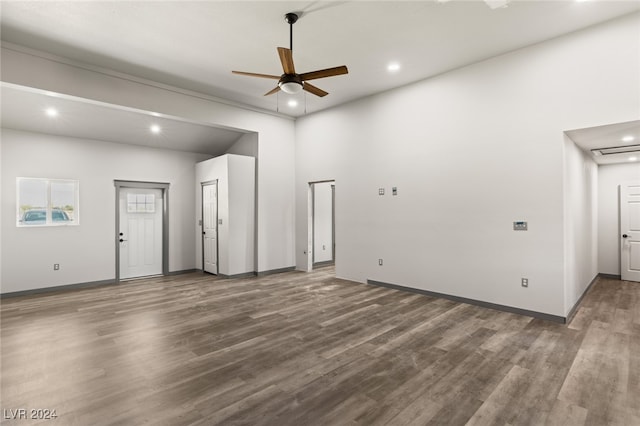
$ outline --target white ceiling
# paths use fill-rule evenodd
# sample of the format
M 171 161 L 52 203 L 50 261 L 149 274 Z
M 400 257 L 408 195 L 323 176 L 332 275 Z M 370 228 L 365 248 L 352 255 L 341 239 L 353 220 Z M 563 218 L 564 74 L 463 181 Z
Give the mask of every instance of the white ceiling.
M 316 111 L 422 79 L 639 10 L 640 3 L 636 1 L 512 1 L 507 8 L 491 9 L 482 1 L 450 1 L 442 4 L 435 0 L 417 1 L 168 1 L 42 2 L 20 1 L 2 3 L 1 36 L 3 40 L 141 77 L 274 111 L 279 97 L 262 95 L 275 86 L 275 81 L 230 74 L 234 70 L 280 75 L 282 71 L 275 47 L 289 45 L 289 28 L 282 16 L 291 11 L 302 12 L 302 17 L 294 26 L 294 62 L 299 73 L 341 65 L 348 65 L 349 75 L 314 80 L 314 84 L 331 93 L 325 98 L 306 95 L 307 112 Z M 280 93 L 280 111 L 295 116 L 304 114 L 305 94 L 299 95 L 299 106 L 291 110 L 284 101 L 289 97 Z M 389 61 L 397 61 L 403 67 L 394 75 L 386 71 Z
M 224 154 L 243 134 L 239 131 L 221 128 L 152 112 L 139 110 L 58 94 L 3 83 L 1 89 L 1 127 L 64 136 L 71 136 L 79 138 L 103 140 L 121 143 L 205 154 L 216 156 Z M 57 117 L 45 117 L 47 109 L 54 109 L 57 113 Z M 150 131 L 152 125 L 158 126 L 160 130 L 156 135 Z
M 1 2 L 0 28 L 2 40 L 93 65 L 202 93 L 239 104 L 297 117 L 397 87 L 640 10 L 640 1 L 593 0 L 589 1 L 559 0 L 537 1 L 512 0 L 508 7 L 492 9 L 480 0 L 439 2 L 435 0 L 418 1 L 177 1 L 35 2 L 27 1 Z M 347 64 L 350 74 L 313 81 L 315 85 L 330 92 L 322 99 L 309 94 L 262 96 L 275 85 L 275 81 L 231 74 L 232 70 L 272 74 L 283 73 L 275 47 L 289 47 L 289 29 L 282 16 L 290 11 L 301 12 L 301 18 L 294 26 L 294 60 L 298 73 Z M 387 72 L 387 66 L 393 60 L 402 66 L 396 73 Z M 93 138 L 121 141 L 117 135 L 102 136 L 94 132 Z M 11 114 L 12 105 L 3 102 L 3 120 Z M 287 101 L 292 98 L 298 99 L 298 107 L 290 108 Z M 149 116 L 142 113 L 139 120 L 147 126 Z M 15 113 L 11 120 L 29 125 Z M 85 102 L 83 107 L 96 108 Z
M 573 141 L 583 150 L 591 155 L 594 160 L 599 164 L 610 164 L 633 161 L 640 161 L 640 149 L 636 148 L 640 145 L 640 120 L 627 122 L 566 131 L 567 136 Z M 635 146 L 635 152 L 631 152 L 614 154 L 600 155 L 592 151 L 600 148 L 615 147 L 624 147 L 626 146 Z

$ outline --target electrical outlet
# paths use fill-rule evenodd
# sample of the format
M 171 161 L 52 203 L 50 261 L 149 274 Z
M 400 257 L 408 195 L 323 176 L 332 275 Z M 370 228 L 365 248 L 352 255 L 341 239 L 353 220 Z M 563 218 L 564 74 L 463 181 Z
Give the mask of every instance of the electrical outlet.
M 385 189 L 383 188 L 379 188 L 378 192 L 381 196 L 385 194 Z
M 56 264 L 53 265 L 53 269 L 56 271 L 60 269 L 60 265 L 56 263 Z
M 378 263 L 380 267 L 381 266 L 383 265 L 383 259 L 378 259 Z
M 526 278 L 522 278 L 521 281 L 521 286 L 524 287 L 528 287 L 528 279 Z

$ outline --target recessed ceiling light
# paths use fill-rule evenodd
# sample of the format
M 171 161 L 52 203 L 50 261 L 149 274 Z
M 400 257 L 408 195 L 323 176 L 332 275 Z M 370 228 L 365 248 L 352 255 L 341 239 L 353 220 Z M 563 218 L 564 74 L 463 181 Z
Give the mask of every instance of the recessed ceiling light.
M 508 3 L 512 0 L 484 0 L 485 2 L 492 10 L 500 8 L 508 8 Z
M 627 159 L 630 161 L 637 161 L 638 157 L 634 156 L 632 156 Z
M 396 72 L 400 70 L 400 64 L 396 62 L 393 62 L 388 64 L 387 69 L 390 72 Z
M 159 125 L 158 125 L 155 124 L 150 126 L 150 131 L 155 134 L 157 134 L 161 132 L 161 129 Z
M 50 117 L 54 117 L 58 116 L 58 112 L 56 109 L 52 108 L 47 108 L 45 111 L 46 115 Z
M 623 143 L 624 142 L 631 142 L 635 139 L 634 136 L 629 135 L 622 138 Z
M 290 99 L 287 103 L 289 107 L 293 107 L 292 108 L 297 106 L 298 105 L 298 101 L 294 99 Z

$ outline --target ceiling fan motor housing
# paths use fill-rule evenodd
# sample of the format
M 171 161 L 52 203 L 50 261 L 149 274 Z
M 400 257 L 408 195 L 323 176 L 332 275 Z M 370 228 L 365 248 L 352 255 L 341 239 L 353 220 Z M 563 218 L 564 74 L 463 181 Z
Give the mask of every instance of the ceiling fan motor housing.
M 302 89 L 303 83 L 302 78 L 297 74 L 283 74 L 278 82 L 280 89 L 287 93 L 291 94 L 298 93 Z
M 287 83 L 296 83 L 302 85 L 303 81 L 299 74 L 283 74 L 280 79 L 278 83 L 279 85 Z

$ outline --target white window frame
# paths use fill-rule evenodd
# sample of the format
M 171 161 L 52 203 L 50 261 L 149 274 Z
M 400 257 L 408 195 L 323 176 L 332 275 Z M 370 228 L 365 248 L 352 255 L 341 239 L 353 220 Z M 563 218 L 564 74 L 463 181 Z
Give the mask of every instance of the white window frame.
M 42 178 L 18 177 L 16 180 L 16 227 L 27 228 L 70 226 L 78 226 L 80 222 L 79 193 L 79 181 L 71 179 L 58 179 Z M 29 224 L 24 220 L 28 211 L 23 208 L 25 204 L 21 197 L 21 183 L 27 181 L 33 181 L 45 183 L 46 193 L 46 206 L 37 206 L 37 210 L 45 210 L 46 216 L 44 223 L 37 222 Z M 52 184 L 73 184 L 73 204 L 72 202 L 73 210 L 64 210 L 64 215 L 71 218 L 69 220 L 53 221 L 53 210 L 58 208 L 53 207 L 52 196 Z

